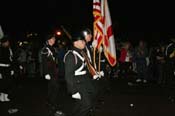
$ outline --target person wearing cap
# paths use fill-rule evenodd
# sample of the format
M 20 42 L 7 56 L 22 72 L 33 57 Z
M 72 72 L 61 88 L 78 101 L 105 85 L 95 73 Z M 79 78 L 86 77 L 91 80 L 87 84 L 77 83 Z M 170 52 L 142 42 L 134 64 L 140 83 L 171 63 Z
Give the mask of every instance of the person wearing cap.
M 86 63 L 87 63 L 85 57 L 83 56 L 86 45 L 85 39 L 82 35 L 81 33 L 74 33 L 72 37 L 72 47 L 67 52 L 64 57 L 65 69 L 65 79 L 67 84 L 67 88 L 68 92 L 72 98 L 74 102 L 73 101 L 73 106 L 72 110 L 70 114 L 72 116 L 89 116 L 90 112 L 91 114 L 92 102 L 93 102 L 91 98 L 91 97 L 93 93 L 93 86 L 90 80 L 89 73 Z
M 98 107 L 98 105 L 102 103 L 104 100 L 102 99 L 105 92 L 109 87 L 109 83 L 107 79 L 105 77 L 104 79 L 104 74 L 105 68 L 107 64 L 106 61 L 107 61 L 104 55 L 105 54 L 101 54 L 100 65 L 101 63 L 100 69 L 101 67 L 100 72 L 97 67 L 99 62 L 98 63 L 99 58 L 97 57 L 96 57 L 94 62 L 93 56 L 93 54 L 94 56 L 93 51 L 96 45 L 97 44 L 95 40 L 92 41 L 92 36 L 93 38 L 92 31 L 88 28 L 83 28 L 81 32 L 86 41 L 86 45 L 85 49 L 84 49 L 86 53 L 90 60 L 91 64 L 93 64 L 93 65 L 96 70 L 98 74 L 98 75 L 91 77 L 93 83 L 94 89 L 94 93 L 92 97 L 92 98 L 94 101 L 94 106 L 93 110 L 96 110 L 96 107 Z M 102 53 L 102 47 L 99 47 L 101 48 L 97 51 L 96 52 L 95 50 L 96 54 Z
M 13 80 L 14 72 L 14 65 L 13 65 L 14 63 L 13 52 L 10 45 L 9 36 L 5 35 L 4 37 L 0 39 L 0 90 L 1 88 L 0 93 L 0 102 L 7 102 L 11 101 L 12 96 L 11 95 L 13 92 L 14 88 L 12 88 L 14 84 L 12 78 Z M 18 109 L 16 108 L 11 108 L 7 111 L 10 113 L 14 113 L 18 112 Z M 11 103 L 15 102 L 12 100 L 13 102 L 10 103 L 10 105 L 14 105 L 12 104 Z M 11 96 L 10 98 L 8 97 Z
M 90 44 L 92 41 L 92 33 L 90 29 L 88 28 L 86 28 L 82 30 L 81 33 L 84 38 L 85 38 L 86 44 L 85 49 L 84 49 L 86 53 L 89 58 L 90 62 L 93 63 L 92 52 L 93 49 L 91 44 Z
M 84 50 L 89 59 L 90 62 L 94 68 L 97 73 L 97 68 L 96 63 L 94 67 L 93 52 L 93 47 L 91 43 L 92 43 L 92 33 L 90 29 L 88 28 L 83 28 L 80 32 L 85 39 L 86 44 Z M 90 74 L 89 75 L 91 82 L 92 80 L 93 86 L 93 93 L 91 97 L 91 98 L 93 101 L 93 105 L 92 112 L 96 111 L 94 110 L 96 105 L 98 91 L 99 85 L 98 87 L 99 77 L 101 76 L 97 75 L 93 76 Z
M 43 66 L 43 71 L 44 77 L 47 81 L 48 79 L 48 99 L 49 111 L 49 115 L 61 116 L 65 116 L 65 115 L 60 109 L 59 98 L 58 99 L 59 93 L 59 89 L 60 87 L 58 83 L 58 71 L 57 66 L 56 51 L 54 47 L 54 46 L 56 39 L 55 34 L 51 34 L 53 33 L 46 35 L 46 42 L 45 46 L 41 49 L 41 55 Z

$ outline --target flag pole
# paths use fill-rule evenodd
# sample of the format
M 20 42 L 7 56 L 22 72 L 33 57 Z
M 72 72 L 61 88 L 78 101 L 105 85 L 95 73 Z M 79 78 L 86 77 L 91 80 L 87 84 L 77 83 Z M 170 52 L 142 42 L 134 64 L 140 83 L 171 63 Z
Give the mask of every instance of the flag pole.
M 95 47 L 93 50 L 93 63 L 95 64 L 93 64 L 95 68 L 96 64 L 95 66 L 96 62 L 95 63 L 96 54 L 95 53 L 96 49 Z
M 101 65 L 101 61 L 100 63 L 101 59 L 101 51 L 99 49 L 99 54 L 98 67 L 98 72 L 100 72 L 101 68 L 100 69 Z
M 93 65 L 97 71 L 96 60 L 96 46 L 93 45 Z M 95 28 L 95 23 L 93 23 L 93 41 L 95 41 L 95 35 L 94 37 L 95 33 L 95 30 L 96 26 Z

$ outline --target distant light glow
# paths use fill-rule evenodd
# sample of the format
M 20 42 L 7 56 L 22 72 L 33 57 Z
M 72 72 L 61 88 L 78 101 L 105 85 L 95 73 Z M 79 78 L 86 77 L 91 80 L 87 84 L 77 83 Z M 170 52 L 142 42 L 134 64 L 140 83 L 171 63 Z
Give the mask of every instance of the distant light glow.
M 56 32 L 57 35 L 61 35 L 61 32 L 59 31 Z

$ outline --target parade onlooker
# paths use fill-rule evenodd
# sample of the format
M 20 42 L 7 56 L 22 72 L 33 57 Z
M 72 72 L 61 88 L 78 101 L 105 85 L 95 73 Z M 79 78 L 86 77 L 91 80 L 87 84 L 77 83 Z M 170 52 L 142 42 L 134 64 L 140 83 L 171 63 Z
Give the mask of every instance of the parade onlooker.
M 156 75 L 158 79 L 157 78 L 158 84 L 163 85 L 165 84 L 166 78 L 166 68 L 165 70 L 166 67 L 165 62 L 166 64 L 165 51 L 165 46 L 161 45 L 159 46 L 161 47 L 157 48 L 155 56 L 156 56 L 155 64 L 156 66 Z
M 121 64 L 119 64 L 120 70 L 119 75 L 122 77 L 127 78 L 124 76 L 128 76 L 127 75 L 132 69 L 132 57 L 133 57 L 130 50 L 131 46 L 131 44 L 128 40 L 127 42 L 124 42 L 122 47 L 120 51 L 119 63 Z
M 147 72 L 148 62 L 149 64 L 148 59 L 149 61 L 148 56 L 148 49 L 146 45 L 146 42 L 142 40 L 140 40 L 138 46 L 136 46 L 134 56 L 134 60 L 136 64 L 136 71 L 138 75 L 138 80 L 137 78 L 136 82 L 141 82 L 142 80 L 144 84 L 145 83 L 147 82 Z

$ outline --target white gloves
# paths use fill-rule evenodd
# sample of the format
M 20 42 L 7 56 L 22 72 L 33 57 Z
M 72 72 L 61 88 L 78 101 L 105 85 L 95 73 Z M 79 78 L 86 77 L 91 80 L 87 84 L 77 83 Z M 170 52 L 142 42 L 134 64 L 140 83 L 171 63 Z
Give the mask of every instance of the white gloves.
M 21 71 L 23 69 L 24 68 L 20 65 L 19 67 Z
M 1 72 L 0 75 L 0 79 L 2 79 L 3 78 Z
M 74 94 L 73 93 L 72 98 L 81 100 L 81 96 L 79 92 L 78 92 Z
M 148 66 L 150 62 L 149 59 L 149 57 L 146 57 L 146 65 Z
M 45 74 L 45 79 L 48 80 L 52 79 L 51 78 L 51 77 L 48 73 L 46 76 Z
M 97 74 L 93 76 L 93 79 L 96 80 L 97 78 L 97 81 L 100 77 L 101 76 Z
M 92 44 L 93 48 L 96 48 L 97 46 L 97 40 L 93 40 Z M 100 54 L 103 50 L 102 46 L 100 46 L 99 50 Z
M 97 40 L 93 40 L 92 44 L 93 48 L 96 48 L 97 46 Z
M 104 76 L 104 71 L 99 71 L 101 72 L 97 72 L 102 76 Z
M 97 73 L 97 74 L 93 76 L 93 79 L 96 80 L 97 78 L 97 80 L 102 77 L 104 76 L 104 72 L 102 71 L 98 72 Z
M 13 74 L 14 76 L 14 71 L 12 69 L 10 73 L 12 77 Z

